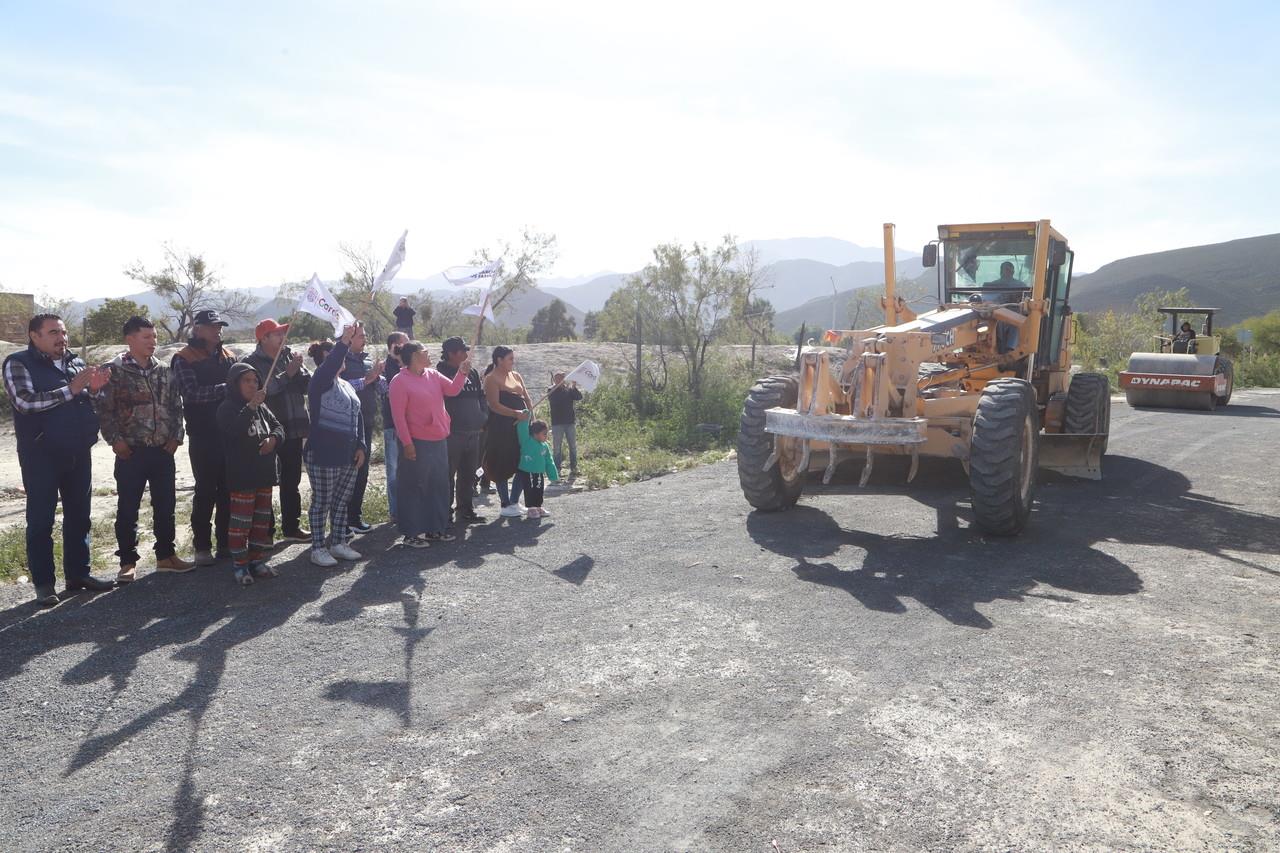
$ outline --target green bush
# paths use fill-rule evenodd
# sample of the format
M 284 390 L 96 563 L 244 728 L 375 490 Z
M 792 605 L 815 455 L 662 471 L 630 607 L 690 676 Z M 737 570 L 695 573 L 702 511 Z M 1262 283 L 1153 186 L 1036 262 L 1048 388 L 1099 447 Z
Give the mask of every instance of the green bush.
M 1234 363 L 1235 383 L 1237 387 L 1280 387 L 1280 353 L 1263 354 L 1247 350 Z

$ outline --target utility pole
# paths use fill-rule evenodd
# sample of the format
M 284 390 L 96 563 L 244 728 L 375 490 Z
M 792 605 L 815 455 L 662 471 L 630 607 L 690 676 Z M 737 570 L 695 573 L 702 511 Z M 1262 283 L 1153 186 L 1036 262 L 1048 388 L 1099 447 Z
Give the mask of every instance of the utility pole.
M 636 349 L 635 364 L 635 406 L 637 417 L 641 417 L 643 412 L 643 397 L 642 364 L 643 351 L 642 338 L 642 317 L 640 297 L 637 291 L 635 326 Z

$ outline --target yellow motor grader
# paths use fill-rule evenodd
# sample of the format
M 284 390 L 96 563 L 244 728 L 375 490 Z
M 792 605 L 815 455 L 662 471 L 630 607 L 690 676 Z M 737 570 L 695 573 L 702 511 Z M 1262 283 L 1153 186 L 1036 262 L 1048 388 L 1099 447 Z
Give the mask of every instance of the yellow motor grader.
M 938 226 L 938 239 L 924 246 L 923 265 L 937 269 L 938 308 L 917 315 L 895 291 L 894 225 L 884 225 L 885 279 L 885 324 L 862 330 L 829 330 L 823 337 L 827 347 L 805 346 L 797 354 L 797 373 L 764 378 L 753 387 L 744 405 L 738 447 L 739 482 L 750 505 L 769 512 L 796 504 L 810 470 L 824 470 L 823 482 L 828 484 L 841 458 L 864 457 L 861 484 L 865 486 L 877 455 L 910 456 L 909 480 L 914 479 L 920 455 L 957 459 L 968 472 L 975 523 L 993 535 L 1020 533 L 1030 517 L 1039 466 L 1090 479 L 1100 479 L 1110 424 L 1110 386 L 1100 373 L 1070 374 L 1073 325 L 1068 301 L 1073 255 L 1066 239 L 1046 221 Z

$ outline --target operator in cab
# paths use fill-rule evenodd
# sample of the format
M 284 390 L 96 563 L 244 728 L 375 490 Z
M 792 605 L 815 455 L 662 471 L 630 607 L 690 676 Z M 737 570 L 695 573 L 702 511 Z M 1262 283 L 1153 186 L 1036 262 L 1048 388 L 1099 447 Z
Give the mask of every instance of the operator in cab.
M 1026 284 L 1022 281 L 1014 277 L 1014 266 L 1012 262 L 1006 261 L 1001 264 L 1000 271 L 1000 278 L 986 283 L 984 287 L 1017 289 L 1022 288 L 1026 288 Z

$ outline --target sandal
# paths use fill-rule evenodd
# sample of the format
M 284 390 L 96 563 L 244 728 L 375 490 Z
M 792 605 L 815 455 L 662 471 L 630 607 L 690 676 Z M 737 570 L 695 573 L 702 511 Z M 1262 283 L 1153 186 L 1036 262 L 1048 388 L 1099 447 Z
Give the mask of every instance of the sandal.
M 454 535 L 447 533 L 429 533 L 424 535 L 426 539 L 433 542 L 447 542 L 454 541 L 456 537 Z
M 265 562 L 255 563 L 250 565 L 250 570 L 253 576 L 262 578 L 269 577 L 278 577 L 278 570 L 270 564 Z

